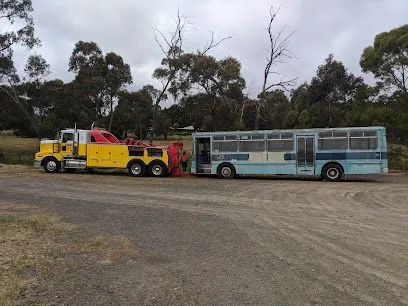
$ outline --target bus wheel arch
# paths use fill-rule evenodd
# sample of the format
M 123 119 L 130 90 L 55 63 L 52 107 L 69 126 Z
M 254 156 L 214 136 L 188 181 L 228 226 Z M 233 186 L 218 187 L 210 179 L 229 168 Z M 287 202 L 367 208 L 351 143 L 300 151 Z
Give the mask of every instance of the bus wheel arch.
M 144 176 L 146 170 L 146 166 L 144 162 L 142 160 L 138 159 L 133 159 L 128 163 L 127 167 L 130 175 L 135 177 L 139 177 Z
M 167 166 L 163 161 L 159 160 L 154 160 L 149 163 L 149 173 L 151 176 L 158 177 L 166 176 L 169 171 L 169 170 Z
M 236 175 L 236 170 L 234 166 L 230 163 L 221 163 L 217 168 L 217 174 L 220 178 L 227 179 L 233 179 Z
M 61 167 L 61 162 L 57 160 L 58 159 L 52 156 L 47 156 L 49 157 L 45 157 L 41 162 L 41 164 L 46 172 L 49 173 L 56 173 L 60 171 Z
M 344 173 L 344 169 L 342 165 L 340 163 L 336 162 L 328 162 L 323 166 L 321 176 L 325 181 L 333 182 L 337 182 L 341 180 L 342 180 Z

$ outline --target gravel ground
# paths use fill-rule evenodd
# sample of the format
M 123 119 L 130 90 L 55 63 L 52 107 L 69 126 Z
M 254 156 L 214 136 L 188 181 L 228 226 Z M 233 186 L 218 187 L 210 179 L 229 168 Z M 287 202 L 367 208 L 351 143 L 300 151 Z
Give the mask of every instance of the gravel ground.
M 63 220 L 77 226 L 76 236 L 103 235 L 127 238 L 137 249 L 139 256 L 111 261 L 98 261 L 95 257 L 78 254 L 67 254 L 68 268 L 54 272 L 48 281 L 47 290 L 35 292 L 47 303 L 104 305 L 115 304 L 173 305 L 186 304 L 200 305 L 217 304 L 239 305 L 243 304 L 280 305 L 340 304 L 345 305 L 368 304 L 391 305 L 408 304 L 408 177 L 401 174 L 392 174 L 367 180 L 361 179 L 339 183 L 286 179 L 241 179 L 229 181 L 212 178 L 133 178 L 121 175 L 81 174 L 62 174 L 52 175 L 39 172 L 0 174 L 0 199 L 16 204 L 37 205 L 61 216 Z

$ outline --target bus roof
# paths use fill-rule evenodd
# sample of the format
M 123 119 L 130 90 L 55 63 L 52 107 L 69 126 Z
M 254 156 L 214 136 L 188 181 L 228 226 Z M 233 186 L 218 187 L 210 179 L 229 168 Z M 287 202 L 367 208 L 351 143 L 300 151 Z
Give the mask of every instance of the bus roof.
M 290 129 L 260 130 L 254 131 L 256 130 L 248 131 L 226 131 L 204 132 L 199 132 L 193 133 L 193 137 L 200 136 L 226 135 L 234 135 L 238 134 L 242 135 L 249 134 L 264 134 L 288 132 L 295 133 L 303 134 L 320 132 L 341 131 L 365 130 L 385 130 L 385 127 L 379 126 L 372 126 L 370 127 L 351 127 L 329 128 L 324 128 L 302 129 Z

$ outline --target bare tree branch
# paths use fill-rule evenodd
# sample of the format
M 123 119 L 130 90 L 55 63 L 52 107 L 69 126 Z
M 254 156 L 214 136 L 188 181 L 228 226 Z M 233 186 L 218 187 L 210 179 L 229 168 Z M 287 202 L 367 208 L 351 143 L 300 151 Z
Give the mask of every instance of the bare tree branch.
M 274 66 L 284 63 L 288 60 L 292 59 L 293 55 L 289 48 L 289 43 L 295 32 L 292 32 L 285 36 L 285 27 L 283 27 L 275 36 L 273 32 L 273 27 L 276 21 L 280 9 L 279 7 L 276 11 L 273 6 L 270 9 L 270 15 L 267 29 L 269 41 L 269 46 L 270 50 L 269 53 L 263 74 L 263 85 L 257 101 L 255 123 L 254 129 L 258 131 L 261 118 L 262 118 L 261 109 L 264 108 L 265 100 L 265 93 L 273 88 L 281 88 L 288 91 L 288 87 L 290 87 L 295 85 L 297 78 L 288 79 L 278 72 L 272 70 Z M 280 81 L 270 83 L 270 77 L 274 75 L 282 75 Z
M 199 52 L 202 55 L 206 54 L 209 51 L 214 48 L 218 46 L 225 41 L 232 38 L 232 36 L 225 37 L 221 39 L 216 41 L 215 38 L 215 33 L 214 31 L 210 31 L 211 35 L 210 41 L 208 43 L 203 49 L 203 50 Z

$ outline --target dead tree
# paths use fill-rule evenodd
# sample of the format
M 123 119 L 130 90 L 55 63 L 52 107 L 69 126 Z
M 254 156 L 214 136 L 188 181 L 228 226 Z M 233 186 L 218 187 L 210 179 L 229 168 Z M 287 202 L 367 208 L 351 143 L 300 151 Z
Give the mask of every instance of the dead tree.
M 294 85 L 297 79 L 298 78 L 288 78 L 273 69 L 279 64 L 285 63 L 286 60 L 292 59 L 292 54 L 289 48 L 290 39 L 294 34 L 295 32 L 285 35 L 285 28 L 282 28 L 276 36 L 273 32 L 273 27 L 280 9 L 276 10 L 272 7 L 270 9 L 270 14 L 269 23 L 267 29 L 270 45 L 270 50 L 267 59 L 267 63 L 264 70 L 262 91 L 260 93 L 256 105 L 256 114 L 254 127 L 255 131 L 259 129 L 261 117 L 261 112 L 265 105 L 266 100 L 264 95 L 273 88 L 281 88 L 285 90 Z M 271 76 L 275 76 L 275 80 L 270 80 Z M 276 77 L 280 78 L 276 81 Z
M 186 17 L 181 15 L 178 9 L 175 30 L 169 35 L 165 34 L 155 26 L 154 31 L 155 39 L 164 56 L 161 64 L 167 67 L 164 69 L 157 69 L 155 72 L 155 77 L 162 80 L 162 87 L 154 98 L 153 116 L 152 129 L 149 141 L 152 142 L 156 130 L 158 114 L 160 107 L 160 103 L 167 98 L 167 93 L 176 80 L 180 67 L 176 64 L 178 59 L 180 59 L 184 53 L 183 48 L 183 42 L 185 33 L 190 25 L 189 19 Z M 211 31 L 211 36 L 209 41 L 201 50 L 197 51 L 197 55 L 204 55 L 214 48 L 218 46 L 223 42 L 231 37 L 225 37 L 219 40 L 215 40 L 215 32 Z

